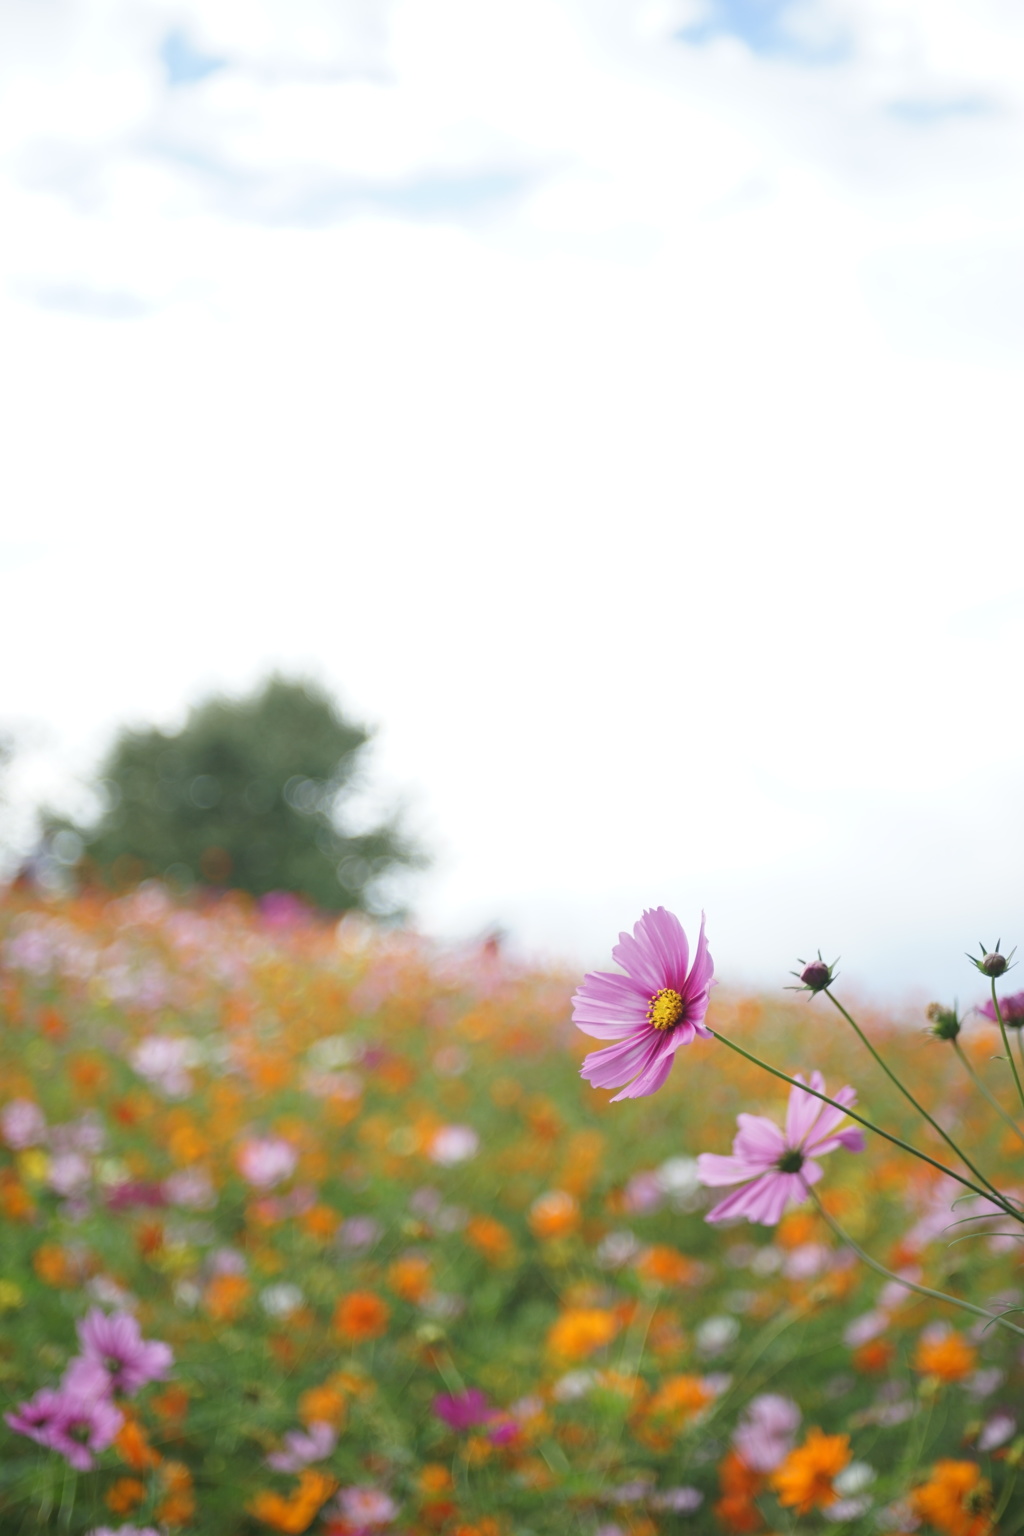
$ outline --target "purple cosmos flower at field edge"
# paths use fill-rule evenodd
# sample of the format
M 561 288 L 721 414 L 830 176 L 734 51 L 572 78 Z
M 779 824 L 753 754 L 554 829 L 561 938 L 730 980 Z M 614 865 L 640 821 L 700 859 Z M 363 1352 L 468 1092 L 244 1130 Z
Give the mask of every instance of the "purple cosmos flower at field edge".
M 698 1180 L 707 1187 L 741 1186 L 707 1212 L 706 1221 L 716 1222 L 739 1217 L 771 1227 L 778 1223 L 789 1201 L 803 1201 L 809 1185 L 817 1183 L 824 1171 L 815 1159 L 841 1147 L 854 1151 L 864 1150 L 864 1135 L 855 1125 L 839 1129 L 845 1117 L 842 1109 L 824 1103 L 798 1085 L 790 1090 L 784 1130 L 764 1116 L 740 1113 L 731 1157 L 703 1152 L 698 1158 Z M 834 1095 L 836 1104 L 849 1109 L 856 1101 L 856 1090 L 846 1085 Z M 820 1071 L 811 1073 L 810 1088 L 824 1094 L 826 1085 Z M 802 1085 L 805 1081 L 798 1073 L 795 1082 Z
M 999 1002 L 1004 1024 L 1009 1028 L 1021 1028 L 1024 1024 L 1024 991 L 1000 997 Z M 977 1007 L 976 1012 L 993 1022 L 997 1022 L 995 1007 L 990 999 Z
M 573 999 L 573 1023 L 587 1035 L 619 1042 L 587 1055 L 580 1073 L 596 1087 L 620 1087 L 612 1102 L 654 1094 L 665 1082 L 678 1048 L 698 1037 L 713 1038 L 704 1023 L 715 968 L 707 946 L 703 913 L 694 960 L 690 967 L 688 940 L 678 918 L 663 907 L 645 910 L 631 934 L 623 932 L 611 954 L 624 973 L 588 972 Z

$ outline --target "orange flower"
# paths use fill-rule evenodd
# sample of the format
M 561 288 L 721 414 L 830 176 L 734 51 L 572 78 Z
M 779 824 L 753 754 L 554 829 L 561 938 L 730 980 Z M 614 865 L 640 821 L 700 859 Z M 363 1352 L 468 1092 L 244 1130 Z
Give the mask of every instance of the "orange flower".
M 992 1528 L 990 1484 L 981 1476 L 980 1468 L 974 1462 L 945 1459 L 935 1463 L 930 1480 L 912 1492 L 911 1501 L 914 1511 L 925 1523 L 950 1536 L 986 1536 Z
M 719 1467 L 719 1477 L 721 1496 L 714 1506 L 714 1513 L 727 1530 L 744 1535 L 760 1529 L 765 1523 L 755 1500 L 764 1485 L 764 1478 L 749 1468 L 736 1451 L 729 1449 Z
M 66 1287 L 76 1285 L 81 1277 L 66 1250 L 54 1243 L 43 1243 L 34 1253 L 32 1262 L 35 1272 L 44 1283 L 56 1287 Z
M 543 1240 L 566 1236 L 580 1225 L 580 1213 L 578 1203 L 572 1195 L 562 1190 L 553 1190 L 542 1195 L 533 1203 L 529 1215 L 529 1225 L 535 1236 Z
M 584 1307 L 567 1309 L 550 1328 L 547 1339 L 547 1347 L 551 1353 L 567 1360 L 581 1360 L 587 1358 L 598 1349 L 610 1343 L 618 1331 L 618 1321 L 614 1313 L 605 1309 Z
M 430 1292 L 431 1266 L 429 1259 L 420 1254 L 409 1254 L 393 1262 L 388 1268 L 386 1277 L 389 1287 L 403 1299 L 413 1304 L 420 1304 Z
M 795 1211 L 785 1215 L 778 1225 L 774 1240 L 782 1247 L 792 1249 L 814 1241 L 819 1232 L 815 1216 L 809 1212 Z
M 975 1369 L 977 1358 L 976 1350 L 956 1330 L 948 1329 L 943 1333 L 920 1338 L 913 1359 L 913 1368 L 919 1372 L 946 1382 L 956 1382 L 964 1379 Z
M 851 1461 L 848 1435 L 827 1435 L 815 1426 L 809 1432 L 803 1445 L 792 1450 L 770 1480 L 780 1503 L 785 1507 L 794 1507 L 800 1516 L 832 1504 L 838 1497 L 832 1481 Z
M 176 1461 L 163 1462 L 160 1474 L 166 1493 L 156 1511 L 157 1519 L 170 1526 L 185 1525 L 192 1519 L 195 1511 L 195 1500 L 192 1489 L 192 1477 L 186 1465 Z
M 333 1323 L 335 1331 L 345 1339 L 354 1342 L 374 1339 L 386 1333 L 391 1311 L 386 1303 L 373 1292 L 353 1292 L 341 1297 L 335 1309 Z
M 326 1243 L 332 1239 L 338 1228 L 340 1219 L 338 1213 L 327 1205 L 319 1204 L 313 1207 L 301 1217 L 301 1225 L 307 1234 L 317 1241 Z
M 178 1163 L 187 1164 L 195 1162 L 207 1155 L 210 1149 L 208 1142 L 195 1125 L 188 1121 L 184 1121 L 173 1128 L 168 1138 L 168 1149 L 173 1160 Z
M 203 1297 L 203 1304 L 213 1321 L 221 1323 L 236 1321 L 244 1309 L 252 1287 L 245 1276 L 231 1273 L 213 1277 L 206 1287 Z
M 269 1490 L 257 1494 L 247 1507 L 249 1513 L 287 1536 L 297 1536 L 308 1529 L 322 1507 L 338 1487 L 337 1481 L 323 1473 L 308 1468 L 299 1474 L 299 1482 L 289 1499 Z
M 30 1221 L 36 1209 L 33 1201 L 13 1170 L 4 1168 L 0 1173 L 0 1212 L 12 1221 L 25 1222 Z
M 642 1279 L 652 1285 L 679 1286 L 693 1283 L 700 1273 L 699 1266 L 680 1252 L 668 1245 L 654 1245 L 646 1250 L 637 1261 L 635 1267 Z
M 665 1378 L 641 1409 L 641 1421 L 635 1426 L 638 1437 L 653 1448 L 667 1451 L 676 1437 L 692 1422 L 714 1398 L 699 1376 L 681 1373 Z
M 465 1231 L 466 1239 L 490 1264 L 499 1265 L 505 1263 L 512 1257 L 514 1246 L 512 1235 L 500 1221 L 488 1216 L 475 1216 L 467 1224 Z
M 453 1483 L 452 1474 L 450 1468 L 440 1463 L 428 1463 L 421 1468 L 418 1480 L 420 1490 L 426 1497 L 435 1497 L 440 1494 L 447 1493 L 451 1488 Z
M 895 1347 L 891 1341 L 883 1338 L 875 1338 L 856 1348 L 851 1358 L 854 1368 L 861 1373 L 870 1374 L 880 1373 L 888 1367 L 895 1355 Z
M 347 1405 L 344 1395 L 332 1385 L 326 1383 L 320 1386 L 311 1388 L 301 1394 L 298 1405 L 298 1416 L 300 1421 L 308 1425 L 315 1422 L 325 1422 L 340 1430 L 345 1418 Z
M 177 1425 L 187 1416 L 189 1397 L 187 1390 L 179 1384 L 172 1384 L 150 1400 L 150 1405 L 155 1413 L 166 1422 Z
M 125 1420 L 114 1441 L 114 1446 L 123 1461 L 134 1470 L 143 1471 L 159 1465 L 161 1459 L 158 1453 L 152 1448 L 142 1427 L 132 1415 L 126 1414 Z
M 105 1502 L 112 1512 L 119 1515 L 130 1515 L 146 1498 L 146 1485 L 137 1478 L 119 1478 L 111 1487 L 106 1495 Z

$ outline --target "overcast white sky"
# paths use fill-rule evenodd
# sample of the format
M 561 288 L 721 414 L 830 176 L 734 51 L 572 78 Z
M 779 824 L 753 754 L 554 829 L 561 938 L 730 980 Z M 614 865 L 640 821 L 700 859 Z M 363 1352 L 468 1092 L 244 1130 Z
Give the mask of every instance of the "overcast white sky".
M 975 1000 L 962 951 L 980 938 L 1024 941 L 1021 428 L 1024 357 L 1024 7 L 1009 0 L 0 0 L 0 320 L 2 716 L 26 741 L 18 794 L 65 794 L 123 721 L 173 723 L 204 690 L 247 688 L 272 665 L 314 672 L 379 731 L 378 782 L 408 796 L 413 821 L 438 857 L 416 894 L 421 924 L 452 936 L 501 922 L 527 950 L 597 961 L 644 905 L 667 903 L 690 925 L 706 907 L 713 952 L 726 978 L 781 985 L 796 954 L 843 952 L 846 976 L 884 996 L 950 992 Z

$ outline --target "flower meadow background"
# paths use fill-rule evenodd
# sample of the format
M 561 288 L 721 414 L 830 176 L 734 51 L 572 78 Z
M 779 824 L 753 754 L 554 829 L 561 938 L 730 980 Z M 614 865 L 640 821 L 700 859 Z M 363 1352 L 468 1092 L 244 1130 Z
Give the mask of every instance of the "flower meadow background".
M 133 893 L 45 899 L 15 890 L 3 897 L 0 1063 L 0 1532 L 150 1530 L 248 1536 L 267 1531 L 459 1536 L 652 1536 L 677 1532 L 1016 1532 L 1024 1523 L 1021 1343 L 877 1277 L 853 1260 L 809 1207 L 789 1210 L 777 1228 L 705 1223 L 716 1193 L 697 1184 L 697 1155 L 727 1152 L 741 1109 L 780 1117 L 788 1091 L 713 1041 L 693 1041 L 656 1097 L 614 1104 L 578 1076 L 587 1043 L 569 1021 L 574 976 L 509 962 L 494 942 L 454 951 L 351 915 L 331 922 L 284 898 L 257 904 L 235 894 L 188 905 L 153 883 Z M 849 1232 L 904 1276 L 1004 1309 L 1021 1301 L 1019 1247 L 1000 1223 L 926 1167 L 871 1137 L 863 1154 L 830 1156 L 818 1193 Z M 718 987 L 707 1020 L 787 1071 L 821 1070 L 830 1088 L 855 1084 L 862 1111 L 935 1151 L 876 1068 L 820 1000 L 742 997 Z M 866 1018 L 901 1074 L 1011 1192 L 1021 1143 L 985 1109 L 948 1045 L 925 1034 L 924 1019 Z M 62 1453 L 9 1426 L 43 1395 L 76 1385 L 83 1414 Z M 960 1039 L 975 1068 L 994 1085 L 995 1028 L 975 1014 Z M 111 1392 L 88 1396 L 95 1372 L 115 1372 Z

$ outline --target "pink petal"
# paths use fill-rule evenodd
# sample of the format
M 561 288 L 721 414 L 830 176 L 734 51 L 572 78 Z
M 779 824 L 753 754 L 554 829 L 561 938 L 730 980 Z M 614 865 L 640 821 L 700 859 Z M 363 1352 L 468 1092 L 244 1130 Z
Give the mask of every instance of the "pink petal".
M 657 1044 L 652 1049 L 649 1061 L 637 1077 L 626 1087 L 621 1090 L 610 1102 L 616 1102 L 626 1099 L 647 1096 L 655 1092 L 662 1086 L 670 1071 L 674 1060 L 673 1054 L 664 1050 L 658 1051 Z
M 843 1123 L 846 1117 L 841 1109 L 822 1104 L 820 1115 L 806 1141 L 807 1150 L 812 1150 L 821 1143 L 830 1138 L 836 1127 Z M 847 1084 L 833 1096 L 837 1104 L 850 1108 L 856 1101 L 856 1091 Z
M 757 1189 L 763 1178 L 770 1177 L 764 1174 L 761 1179 L 745 1184 L 717 1204 L 707 1213 L 705 1220 L 710 1223 L 746 1216 L 752 1205 L 756 1208 L 758 1201 Z
M 581 1075 L 599 1087 L 619 1087 L 629 1081 L 644 1065 L 644 1059 L 653 1038 L 657 1040 L 657 1032 L 647 1026 L 626 1041 L 588 1054 L 581 1067 Z
M 786 1115 L 785 1134 L 787 1146 L 792 1149 L 800 1148 L 814 1126 L 823 1107 L 822 1102 L 795 1086 L 790 1091 Z M 816 1071 L 811 1074 L 811 1086 L 824 1093 L 824 1082 L 820 1074 Z M 796 1082 L 804 1083 L 803 1074 L 796 1074 Z
M 689 998 L 696 998 L 701 994 L 709 991 L 714 972 L 714 964 L 707 947 L 705 932 L 705 915 L 702 911 L 701 924 L 693 966 L 685 983 L 685 995 Z
M 747 1159 L 763 1167 L 775 1164 L 786 1150 L 786 1142 L 780 1129 L 774 1122 L 762 1116 L 741 1113 L 736 1117 L 739 1128 L 733 1144 L 733 1153 L 737 1156 Z
M 649 990 L 649 995 L 653 995 L 671 982 L 668 978 L 668 968 L 663 964 L 660 950 L 655 949 L 647 933 L 646 921 L 649 915 L 646 911 L 642 918 L 635 924 L 633 937 L 624 932 L 619 934 L 619 942 L 612 952 L 614 960 L 632 977 Z
M 708 1187 L 719 1187 L 747 1181 L 761 1176 L 765 1170 L 762 1166 L 750 1164 L 741 1157 L 703 1153 L 698 1155 L 698 1179 L 701 1184 Z
M 689 948 L 685 933 L 677 917 L 662 907 L 645 911 L 634 932 L 639 942 L 647 947 L 653 957 L 664 980 L 662 984 L 682 993 L 686 982 L 689 959 Z

